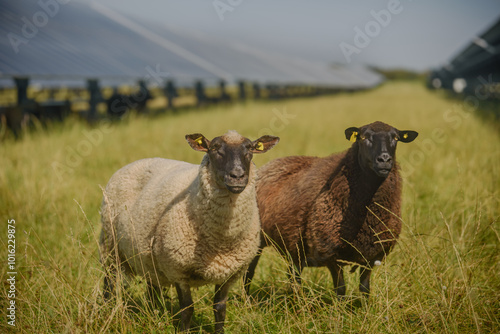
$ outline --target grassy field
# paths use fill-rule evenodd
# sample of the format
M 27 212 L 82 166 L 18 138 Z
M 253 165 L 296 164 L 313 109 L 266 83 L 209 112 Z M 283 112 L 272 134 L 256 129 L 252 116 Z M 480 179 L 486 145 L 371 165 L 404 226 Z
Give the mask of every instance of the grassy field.
M 228 304 L 226 330 L 232 333 L 500 333 L 500 136 L 495 125 L 480 118 L 459 100 L 448 100 L 444 95 L 427 91 L 416 83 L 399 82 L 386 84 L 372 91 L 321 97 L 269 102 L 253 102 L 153 118 L 133 118 L 119 124 L 101 124 L 93 129 L 73 119 L 49 130 L 28 134 L 19 142 L 3 142 L 0 147 L 0 214 L 3 228 L 0 234 L 0 275 L 3 288 L 0 292 L 0 333 L 13 329 L 7 323 L 6 311 L 8 298 L 7 225 L 9 219 L 15 219 L 16 263 L 16 330 L 25 333 L 173 333 L 178 320 L 179 309 L 174 289 L 168 290 L 165 300 L 166 311 L 153 309 L 144 297 L 142 282 L 138 281 L 126 292 L 131 296 L 125 300 L 104 301 L 101 294 L 103 272 L 98 260 L 99 210 L 103 187 L 117 169 L 135 160 L 148 157 L 165 157 L 199 163 L 203 156 L 189 147 L 183 136 L 188 133 L 201 132 L 210 138 L 234 128 L 251 139 L 266 133 L 281 136 L 281 141 L 271 152 L 253 158 L 258 167 L 274 158 L 298 154 L 323 156 L 348 149 L 350 143 L 344 139 L 344 129 L 380 120 L 399 128 L 416 130 L 421 134 L 414 143 L 398 145 L 398 158 L 404 171 L 403 232 L 398 245 L 385 263 L 374 271 L 372 278 L 372 295 L 369 303 L 362 302 L 357 287 L 357 274 L 347 275 L 348 300 L 340 302 L 333 295 L 331 278 L 326 268 L 306 268 L 303 277 L 303 289 L 292 293 L 286 277 L 286 264 L 273 249 L 266 249 L 257 269 L 250 299 L 244 298 L 241 284 L 233 287 Z M 195 303 L 194 332 L 213 332 L 212 305 L 213 289 L 210 285 L 192 292 Z

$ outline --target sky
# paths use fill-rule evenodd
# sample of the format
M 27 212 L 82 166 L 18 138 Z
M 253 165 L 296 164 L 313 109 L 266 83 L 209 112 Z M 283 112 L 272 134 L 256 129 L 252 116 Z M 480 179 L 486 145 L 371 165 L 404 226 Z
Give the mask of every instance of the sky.
M 209 35 L 223 40 L 238 41 L 270 51 L 311 60 L 345 64 L 362 64 L 388 68 L 403 68 L 419 71 L 423 71 L 444 65 L 476 36 L 482 33 L 500 17 L 500 0 L 391 0 L 383 1 L 375 0 L 351 1 L 319 0 L 315 1 L 295 0 L 151 0 L 144 1 L 128 0 L 100 0 L 99 3 L 130 17 L 201 35 Z M 79 0 L 87 3 L 94 0 Z

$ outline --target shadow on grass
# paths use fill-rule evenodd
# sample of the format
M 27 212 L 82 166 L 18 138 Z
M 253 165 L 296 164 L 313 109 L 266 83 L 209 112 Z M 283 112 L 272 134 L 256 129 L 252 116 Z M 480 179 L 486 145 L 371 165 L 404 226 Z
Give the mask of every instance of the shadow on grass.
M 179 304 L 178 297 L 169 297 L 169 288 L 164 288 L 161 293 L 161 296 L 150 297 L 146 289 L 137 293 L 137 287 L 133 287 L 133 291 L 129 291 L 125 287 L 123 291 L 123 298 L 125 310 L 124 314 L 140 323 L 152 322 L 155 324 L 162 324 L 158 326 L 159 332 L 178 332 L 180 327 L 181 317 L 181 310 Z M 195 304 L 195 311 L 192 316 L 190 330 L 191 333 L 212 333 L 214 330 L 213 322 L 207 322 L 202 314 L 197 314 Z M 107 304 L 112 307 L 118 302 L 116 295 L 107 300 L 103 298 L 101 300 L 103 304 Z
M 481 99 L 475 95 L 461 94 L 456 94 L 452 92 L 446 91 L 441 94 L 445 99 L 458 104 L 463 108 L 464 112 L 468 113 L 472 113 L 484 122 L 495 127 L 495 129 L 500 131 L 500 99 L 496 98 L 486 99 Z
M 253 290 L 248 297 L 244 293 L 239 298 L 249 298 L 252 303 L 258 306 L 266 306 L 272 304 L 276 307 L 280 304 L 289 308 L 302 307 L 306 307 L 311 311 L 317 311 L 329 307 L 334 307 L 347 312 L 354 313 L 361 309 L 367 305 L 367 300 L 362 296 L 348 296 L 338 297 L 333 291 L 323 291 L 309 287 L 290 283 L 284 287 L 278 288 L 274 285 L 267 283 Z

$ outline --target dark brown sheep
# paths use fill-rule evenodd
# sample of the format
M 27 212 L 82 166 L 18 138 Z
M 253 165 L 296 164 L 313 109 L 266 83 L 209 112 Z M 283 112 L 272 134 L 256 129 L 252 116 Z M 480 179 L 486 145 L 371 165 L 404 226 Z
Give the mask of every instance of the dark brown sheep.
M 398 164 L 394 161 L 397 142 L 412 142 L 419 134 L 414 131 L 400 131 L 379 121 L 359 128 L 352 127 L 345 130 L 346 138 L 354 142 L 346 152 L 325 157 L 293 156 L 273 160 L 258 170 L 257 196 L 263 233 L 260 249 L 273 243 L 281 253 L 292 261 L 291 270 L 299 283 L 303 267 L 328 267 L 331 273 L 335 289 L 339 296 L 345 295 L 346 290 L 343 275 L 343 266 L 347 264 L 358 264 L 361 268 L 360 291 L 368 296 L 372 267 L 384 259 L 394 246 L 401 231 L 400 211 L 401 201 L 401 181 Z M 245 279 L 247 294 L 260 256 L 260 251 L 249 267 Z

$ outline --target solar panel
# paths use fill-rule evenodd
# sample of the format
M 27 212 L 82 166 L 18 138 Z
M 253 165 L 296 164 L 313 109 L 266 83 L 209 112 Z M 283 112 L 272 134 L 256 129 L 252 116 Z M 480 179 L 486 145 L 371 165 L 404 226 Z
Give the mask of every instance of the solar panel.
M 135 20 L 107 8 L 97 2 L 87 3 L 71 2 L 44 10 L 37 2 L 4 1 L 0 5 L 0 78 L 0 85 L 12 76 L 27 76 L 46 85 L 50 83 L 84 85 L 86 78 L 98 78 L 102 85 L 118 85 L 128 81 L 145 80 L 150 84 L 163 84 L 166 79 L 174 79 L 179 86 L 192 85 L 195 80 L 202 80 L 209 84 L 215 84 L 222 79 L 231 84 L 241 80 L 266 84 L 326 86 L 336 88 L 367 88 L 382 82 L 381 76 L 364 67 L 331 66 L 325 63 L 313 62 L 288 56 L 276 54 L 244 44 L 218 40 L 210 36 L 196 35 L 161 25 Z
M 500 62 L 500 18 L 494 24 L 483 33 L 475 38 L 446 65 L 432 72 L 429 77 L 429 86 L 433 88 L 441 88 L 453 90 L 457 93 L 465 93 L 473 95 L 483 100 L 488 99 L 498 98 L 497 89 L 500 78 L 500 71 L 498 65 Z

